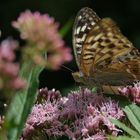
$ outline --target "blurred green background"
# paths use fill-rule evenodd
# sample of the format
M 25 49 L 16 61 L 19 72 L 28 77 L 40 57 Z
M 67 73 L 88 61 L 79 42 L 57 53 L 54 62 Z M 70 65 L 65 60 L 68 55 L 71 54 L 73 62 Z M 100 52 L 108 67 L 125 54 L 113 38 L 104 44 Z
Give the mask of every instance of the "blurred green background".
M 0 28 L 2 31 L 2 36 L 0 40 L 7 38 L 9 36 L 13 36 L 14 39 L 19 39 L 19 35 L 18 32 L 11 27 L 11 21 L 16 20 L 19 15 L 19 14 L 27 9 L 29 9 L 32 11 L 38 11 L 42 13 L 47 13 L 51 16 L 55 18 L 56 21 L 60 23 L 60 28 L 64 26 L 69 19 L 75 17 L 77 12 L 83 7 L 87 6 L 92 8 L 100 17 L 110 17 L 117 22 L 117 23 L 124 35 L 128 37 L 129 40 L 133 42 L 134 46 L 140 49 L 140 1 L 138 0 L 76 0 L 36 0 L 38 1 L 32 0 L 1 0 L 0 3 Z M 41 73 L 40 78 L 40 87 L 45 87 L 46 85 L 49 89 L 54 88 L 61 90 L 65 88 L 69 88 L 75 85 L 77 85 L 73 79 L 71 75 L 71 71 L 68 70 L 62 67 L 59 71 L 49 71 L 45 70 Z M 66 45 L 72 48 L 72 28 L 71 28 L 64 38 Z M 73 61 L 64 65 L 74 71 L 78 70 L 74 58 Z

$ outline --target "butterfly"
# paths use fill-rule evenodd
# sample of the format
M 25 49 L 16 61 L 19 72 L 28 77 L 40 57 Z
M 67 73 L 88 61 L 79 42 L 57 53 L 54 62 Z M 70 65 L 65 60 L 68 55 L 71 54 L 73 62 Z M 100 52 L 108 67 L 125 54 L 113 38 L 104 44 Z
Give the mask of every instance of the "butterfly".
M 122 86 L 131 84 L 136 80 L 140 80 L 140 53 L 127 38 L 122 34 L 120 30 L 112 19 L 108 18 L 99 18 L 97 14 L 91 9 L 87 7 L 85 7 L 80 10 L 77 15 L 75 21 L 73 28 L 73 48 L 76 61 L 79 71 L 77 72 L 72 73 L 74 80 L 77 82 L 83 83 L 93 87 L 94 86 L 108 85 L 111 86 Z

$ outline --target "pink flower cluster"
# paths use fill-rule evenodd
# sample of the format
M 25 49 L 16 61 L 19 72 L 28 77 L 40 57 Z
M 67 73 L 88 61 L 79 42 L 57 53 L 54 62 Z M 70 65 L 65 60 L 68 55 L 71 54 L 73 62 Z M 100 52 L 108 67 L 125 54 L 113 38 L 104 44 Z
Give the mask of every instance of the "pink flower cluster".
M 61 95 L 59 91 L 51 90 L 51 91 L 46 88 L 45 89 L 41 89 L 39 93 L 39 98 L 40 100 L 42 95 L 42 100 L 41 100 L 35 104 L 33 108 L 31 113 L 28 118 L 22 135 L 22 140 L 26 139 L 27 140 L 33 138 L 36 133 L 38 134 L 41 132 L 46 133 L 43 135 L 46 135 L 51 138 L 53 137 L 57 138 L 62 136 L 66 136 L 70 139 L 75 140 L 79 139 L 84 140 L 106 140 L 106 135 L 104 134 L 112 134 L 113 136 L 117 136 L 118 132 L 122 131 L 118 129 L 117 129 L 114 124 L 113 124 L 108 120 L 111 118 L 115 119 L 120 120 L 122 119 L 124 115 L 122 110 L 118 107 L 118 104 L 113 101 L 112 100 L 107 98 L 103 98 L 102 96 L 95 95 L 93 92 L 88 89 L 84 88 L 77 91 L 73 91 L 67 96 L 69 97 L 61 97 Z
M 19 30 L 21 34 L 21 38 L 26 40 L 28 42 L 26 46 L 25 52 L 26 56 L 23 57 L 27 59 L 31 59 L 36 63 L 44 66 L 45 65 L 48 67 L 46 68 L 58 69 L 60 65 L 61 65 L 65 62 L 71 61 L 72 57 L 70 53 L 70 49 L 65 47 L 64 46 L 64 42 L 61 38 L 58 32 L 58 24 L 54 22 L 54 19 L 48 16 L 50 15 L 46 14 L 42 15 L 38 12 L 32 13 L 32 12 L 28 10 L 23 13 L 20 16 L 16 22 L 15 20 L 12 24 L 15 28 Z M 45 52 L 47 52 L 47 62 L 42 55 Z
M 3 92 L 7 92 L 13 90 L 21 89 L 21 88 L 25 87 L 25 81 L 24 81 L 18 77 L 19 67 L 18 63 L 16 63 L 14 62 L 15 58 L 15 55 L 14 50 L 18 47 L 18 43 L 16 41 L 8 39 L 9 40 L 4 40 L 0 45 L 0 90 Z
M 126 97 L 132 101 L 140 105 L 140 82 L 137 82 L 132 85 L 134 86 L 129 86 L 121 88 L 118 89 L 121 96 L 122 95 Z

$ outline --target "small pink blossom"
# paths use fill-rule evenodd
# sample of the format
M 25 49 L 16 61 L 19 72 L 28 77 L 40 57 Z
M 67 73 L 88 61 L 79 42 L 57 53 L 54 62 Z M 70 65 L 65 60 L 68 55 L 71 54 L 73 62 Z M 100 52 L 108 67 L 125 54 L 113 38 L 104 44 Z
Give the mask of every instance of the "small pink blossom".
M 94 135 L 90 136 L 87 136 L 89 137 L 82 139 L 85 140 L 107 140 L 106 136 L 105 138 L 105 133 L 104 132 L 100 132 Z
M 13 61 L 15 59 L 15 55 L 14 51 L 18 46 L 18 42 L 14 41 L 9 39 L 10 40 L 5 40 L 1 42 L 0 53 L 0 55 L 1 53 L 0 58 L 8 61 Z
M 36 130 L 34 129 L 45 124 L 46 122 L 46 125 L 50 125 L 54 122 L 53 121 L 58 119 L 58 112 L 57 112 L 58 110 L 56 104 L 54 107 L 51 103 L 48 103 L 44 104 L 36 104 L 32 109 L 32 111 L 28 118 L 27 122 L 26 123 L 25 128 L 23 132 L 23 136 L 25 137 L 34 130 Z
M 127 97 L 129 94 L 128 95 L 129 91 L 128 87 L 124 87 L 122 88 L 118 88 L 119 91 L 122 95 Z
M 14 90 L 21 89 L 25 87 L 25 81 L 18 77 L 19 68 L 19 64 L 14 62 L 15 58 L 15 55 L 14 50 L 18 47 L 18 43 L 17 42 L 13 40 L 8 39 L 3 41 L 2 41 L 0 45 L 0 80 L 1 78 L 0 86 L 0 90 L 5 93 L 5 92 L 7 93 L 9 91 Z
M 112 117 L 118 119 L 119 119 L 124 116 L 124 113 L 123 112 L 119 107 L 117 103 L 110 100 L 109 101 L 102 104 L 102 106 L 100 106 L 100 110 L 103 115 L 107 117 Z
M 133 86 L 129 86 L 122 88 L 117 89 L 119 90 L 120 95 L 124 96 L 128 98 L 134 102 L 140 105 L 140 82 L 136 82 L 138 83 L 134 83 Z

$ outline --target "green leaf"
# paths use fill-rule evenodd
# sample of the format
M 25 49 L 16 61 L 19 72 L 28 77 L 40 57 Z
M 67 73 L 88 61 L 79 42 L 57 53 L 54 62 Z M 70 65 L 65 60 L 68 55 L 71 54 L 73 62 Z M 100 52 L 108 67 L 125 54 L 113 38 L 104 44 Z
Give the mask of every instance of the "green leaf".
M 94 87 L 90 90 L 94 93 L 98 92 L 97 91 L 97 87 Z
M 70 18 L 65 25 L 61 28 L 59 32 L 62 37 L 64 37 L 68 32 L 71 28 L 73 23 L 73 18 Z
M 127 116 L 129 120 L 133 126 L 139 133 L 140 135 L 140 109 L 137 105 L 133 104 L 131 104 L 127 106 L 123 109 Z
M 135 138 L 139 138 L 140 140 L 140 135 L 135 131 L 128 127 L 126 125 L 119 121 L 114 119 L 110 119 L 111 122 L 117 126 L 122 129 L 126 132 L 131 136 Z
M 27 63 L 23 65 L 21 70 L 20 72 L 20 76 L 25 79 L 27 80 L 28 87 L 26 89 L 17 92 L 15 97 L 13 99 L 11 103 L 8 111 L 6 117 L 5 127 L 7 131 L 8 135 L 7 133 L 8 140 L 17 140 L 19 137 L 21 133 L 27 118 L 33 105 L 34 104 L 37 93 L 39 81 L 38 82 L 38 77 L 43 68 L 42 68 L 38 66 L 30 67 L 32 66 L 28 63 Z
M 125 136 L 123 136 L 113 137 L 112 136 L 107 139 L 109 140 L 139 140 L 139 138 L 132 138 Z

